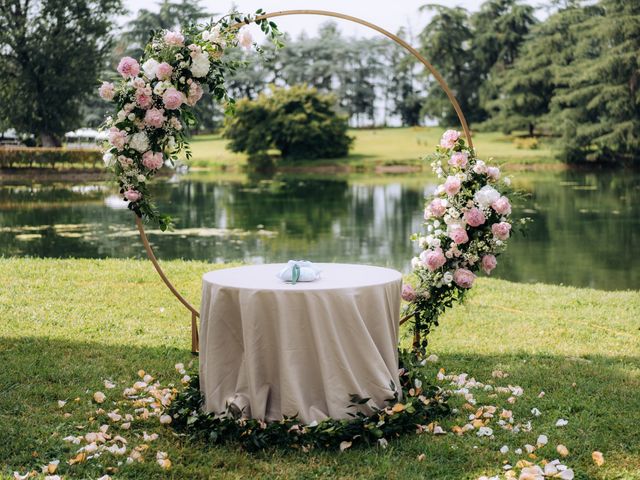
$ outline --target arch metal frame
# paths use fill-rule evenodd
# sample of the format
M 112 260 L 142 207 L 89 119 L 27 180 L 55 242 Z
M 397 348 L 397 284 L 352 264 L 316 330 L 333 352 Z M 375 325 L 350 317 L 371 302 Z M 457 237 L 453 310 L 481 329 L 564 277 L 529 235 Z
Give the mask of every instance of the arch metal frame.
M 264 14 L 256 17 L 254 21 L 272 18 L 296 15 L 312 15 L 336 18 L 362 25 L 380 33 L 404 48 L 428 69 L 444 91 L 452 105 L 457 115 L 469 146 L 473 147 L 472 137 L 466 119 L 456 98 L 444 79 L 430 62 L 417 50 L 400 37 L 368 21 L 352 16 L 332 11 L 318 10 L 284 10 Z M 191 313 L 191 343 L 192 353 L 197 354 L 199 341 L 197 320 L 201 313 L 186 300 L 175 287 L 164 272 L 156 257 L 146 234 L 142 220 L 136 214 L 135 219 L 141 240 L 148 256 L 154 267 L 164 283 L 171 292 L 184 306 Z M 409 319 L 411 315 L 401 318 L 401 325 Z M 244 23 L 239 23 L 232 26 L 232 28 L 240 28 Z

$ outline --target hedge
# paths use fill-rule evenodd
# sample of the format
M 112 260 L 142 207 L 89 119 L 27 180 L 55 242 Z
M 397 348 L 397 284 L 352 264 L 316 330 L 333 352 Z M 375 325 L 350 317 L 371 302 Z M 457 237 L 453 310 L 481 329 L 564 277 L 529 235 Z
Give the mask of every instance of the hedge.
M 102 154 L 100 150 L 96 149 L 77 149 L 55 148 L 35 147 L 31 148 L 27 147 L 0 147 L 0 168 L 27 167 L 46 167 L 53 168 L 57 165 L 70 164 L 86 166 L 88 164 L 95 168 L 98 163 L 102 161 Z

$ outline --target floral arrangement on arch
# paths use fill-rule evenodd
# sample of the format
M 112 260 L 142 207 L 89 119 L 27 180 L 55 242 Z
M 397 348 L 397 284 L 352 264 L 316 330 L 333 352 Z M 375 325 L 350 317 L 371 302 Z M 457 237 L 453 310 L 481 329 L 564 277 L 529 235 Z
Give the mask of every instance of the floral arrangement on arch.
M 506 243 L 512 232 L 513 223 L 511 219 L 512 207 L 506 193 L 511 191 L 509 178 L 502 178 L 499 167 L 489 165 L 476 157 L 474 149 L 469 147 L 458 131 L 448 129 L 443 135 L 433 157 L 431 165 L 438 178 L 445 181 L 437 187 L 424 212 L 426 232 L 411 236 L 423 251 L 411 260 L 411 264 L 418 283 L 415 289 L 409 284 L 403 285 L 402 298 L 409 303 L 405 307 L 405 319 L 413 318 L 415 348 L 424 352 L 427 345 L 426 337 L 432 326 L 438 326 L 438 316 L 456 300 L 461 300 L 466 292 L 472 287 L 479 271 L 490 274 L 497 264 L 497 257 L 506 249 Z
M 113 172 L 128 207 L 140 217 L 157 222 L 163 231 L 171 225 L 170 217 L 160 214 L 151 199 L 148 182 L 165 164 L 174 165 L 183 150 L 188 160 L 191 155 L 185 133 L 186 128 L 195 124 L 195 118 L 191 110 L 208 89 L 216 100 L 225 104 L 227 113 L 233 111 L 234 101 L 229 97 L 225 85 L 225 73 L 236 71 L 241 62 L 227 60 L 224 55 L 226 48 L 239 46 L 245 49 L 256 48 L 259 54 L 264 52 L 253 40 L 246 24 L 255 23 L 279 48 L 281 35 L 275 23 L 259 17 L 265 12 L 259 9 L 253 17 L 233 13 L 208 24 L 188 27 L 180 31 L 160 31 L 155 33 L 146 47 L 140 61 L 130 57 L 121 58 L 117 70 L 122 78 L 118 83 L 104 82 L 99 89 L 100 97 L 115 104 L 115 114 L 107 118 L 103 128 L 108 128 L 108 141 L 104 158 L 105 164 Z

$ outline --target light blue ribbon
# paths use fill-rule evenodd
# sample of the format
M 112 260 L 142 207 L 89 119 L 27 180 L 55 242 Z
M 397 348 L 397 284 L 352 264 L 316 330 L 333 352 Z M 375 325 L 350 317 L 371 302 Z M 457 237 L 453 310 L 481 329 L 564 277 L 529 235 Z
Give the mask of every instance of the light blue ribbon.
M 300 277 L 300 267 L 297 263 L 293 265 L 292 271 L 292 275 L 291 284 L 294 285 L 296 284 Z

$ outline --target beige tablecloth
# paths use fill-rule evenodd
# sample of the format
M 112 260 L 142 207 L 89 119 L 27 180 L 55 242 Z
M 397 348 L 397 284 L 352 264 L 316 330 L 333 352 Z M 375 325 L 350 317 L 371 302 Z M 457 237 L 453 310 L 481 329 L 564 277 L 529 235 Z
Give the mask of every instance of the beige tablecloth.
M 297 414 L 306 423 L 331 418 L 348 418 L 350 393 L 372 398 L 370 405 L 385 407 L 384 401 L 392 397 L 391 380 L 398 386 L 398 366 L 397 349 L 401 283 L 401 273 L 391 269 L 361 265 L 317 264 L 322 271 L 320 280 L 307 283 L 287 284 L 276 278 L 276 273 L 283 268 L 284 264 L 268 264 L 220 270 L 204 274 L 201 310 L 200 358 L 200 380 L 207 411 L 220 413 L 232 402 L 245 416 L 272 421 Z M 371 407 L 363 406 L 360 410 L 371 414 Z

